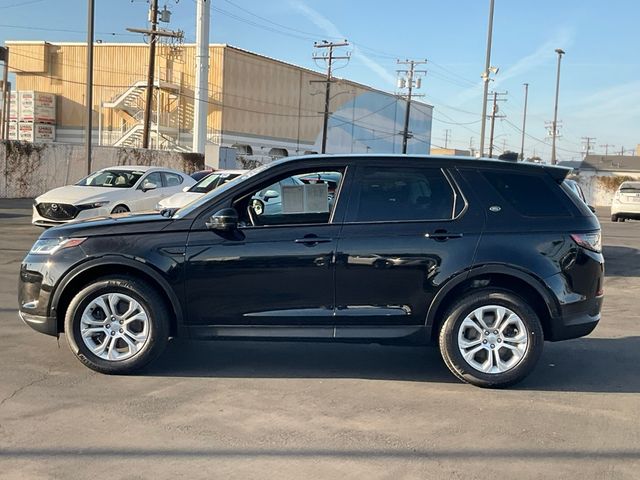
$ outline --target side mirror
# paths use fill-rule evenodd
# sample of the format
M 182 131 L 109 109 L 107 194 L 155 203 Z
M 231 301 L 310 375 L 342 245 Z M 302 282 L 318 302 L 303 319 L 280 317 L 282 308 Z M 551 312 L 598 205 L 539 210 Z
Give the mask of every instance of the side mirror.
M 264 201 L 267 201 L 273 198 L 276 198 L 280 196 L 280 195 L 277 191 L 273 190 L 267 190 L 263 196 Z
M 226 208 L 219 211 L 209 218 L 209 219 L 205 224 L 208 229 L 223 231 L 231 231 L 237 229 L 238 225 L 238 215 L 236 210 L 232 208 Z
M 183 192 L 187 192 L 191 187 L 192 186 L 185 186 L 182 190 Z
M 145 181 L 142 186 L 142 188 L 143 192 L 147 192 L 147 191 L 156 189 L 157 187 L 157 185 L 156 184 L 149 181 Z

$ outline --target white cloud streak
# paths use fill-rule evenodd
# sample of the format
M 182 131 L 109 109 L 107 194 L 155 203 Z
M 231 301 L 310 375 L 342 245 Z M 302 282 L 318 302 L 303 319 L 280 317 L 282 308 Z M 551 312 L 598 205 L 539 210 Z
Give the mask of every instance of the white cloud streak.
M 299 1 L 292 1 L 291 5 L 324 32 L 328 36 L 335 39 L 342 39 L 347 38 L 339 30 L 335 24 L 318 12 L 304 3 Z M 385 68 L 362 52 L 357 46 L 353 46 L 352 54 L 352 58 L 357 58 L 371 71 L 375 74 L 391 89 L 395 86 L 396 77 Z

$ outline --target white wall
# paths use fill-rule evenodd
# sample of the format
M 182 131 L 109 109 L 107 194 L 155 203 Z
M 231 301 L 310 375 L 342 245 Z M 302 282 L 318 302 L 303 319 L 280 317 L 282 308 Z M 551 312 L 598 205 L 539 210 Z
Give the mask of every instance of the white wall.
M 76 182 L 87 174 L 85 146 L 76 144 L 14 142 L 0 141 L 0 198 L 33 198 L 53 188 Z M 204 168 L 204 157 L 198 154 L 152 150 L 108 147 L 93 147 L 92 170 L 118 165 L 150 165 L 167 167 L 188 173 Z
M 594 206 L 610 206 L 614 195 L 616 191 L 608 189 L 598 180 L 603 177 L 622 176 L 628 176 L 636 179 L 640 179 L 640 173 L 618 172 L 588 171 L 581 171 L 579 175 L 570 177 L 576 179 L 582 188 L 588 203 Z

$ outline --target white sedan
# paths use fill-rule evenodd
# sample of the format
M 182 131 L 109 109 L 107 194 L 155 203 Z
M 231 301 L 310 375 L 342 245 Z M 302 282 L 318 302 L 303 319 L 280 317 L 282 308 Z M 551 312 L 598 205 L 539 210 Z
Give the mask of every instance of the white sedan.
M 103 169 L 91 174 L 75 184 L 54 189 L 36 198 L 34 202 L 32 223 L 39 226 L 48 227 L 79 220 L 119 213 L 153 210 L 160 200 L 196 183 L 190 176 L 174 170 L 158 167 L 132 166 L 117 166 Z
M 190 187 L 185 187 L 182 191 L 162 200 L 155 206 L 156 210 L 180 208 L 188 204 L 212 190 L 247 172 L 247 170 L 219 170 L 209 174 Z

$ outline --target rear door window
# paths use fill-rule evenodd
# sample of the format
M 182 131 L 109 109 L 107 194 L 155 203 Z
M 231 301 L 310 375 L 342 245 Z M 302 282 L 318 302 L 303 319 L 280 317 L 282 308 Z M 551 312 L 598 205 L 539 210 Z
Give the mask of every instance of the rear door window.
M 571 216 L 561 195 L 561 191 L 558 185 L 540 175 L 534 175 L 501 171 L 484 171 L 483 175 L 505 201 L 509 203 L 517 212 L 524 216 L 531 217 L 558 217 Z
M 363 167 L 358 172 L 354 187 L 355 189 L 347 218 L 348 222 L 420 221 L 449 220 L 453 218 L 456 196 L 449 182 L 440 169 L 427 167 Z

